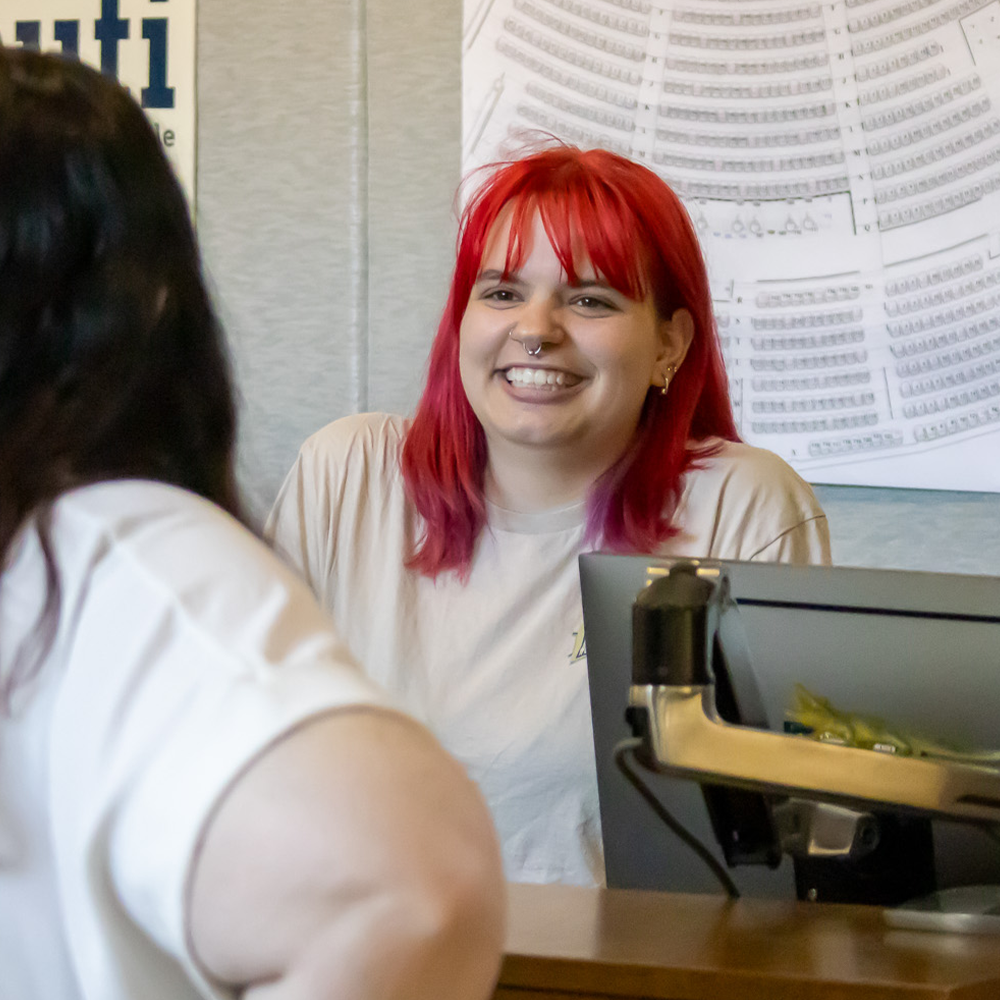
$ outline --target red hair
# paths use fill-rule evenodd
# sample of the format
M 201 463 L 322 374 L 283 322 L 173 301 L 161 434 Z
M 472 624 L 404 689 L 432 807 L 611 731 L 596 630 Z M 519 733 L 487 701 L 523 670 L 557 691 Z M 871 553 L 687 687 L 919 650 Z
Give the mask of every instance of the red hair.
M 666 396 L 653 389 L 647 396 L 633 441 L 624 454 L 593 484 L 588 500 L 587 539 L 614 551 L 651 551 L 676 532 L 671 522 L 691 460 L 712 453 L 710 445 L 693 455 L 687 443 L 713 437 L 737 440 L 724 365 L 716 331 L 707 274 L 695 231 L 679 199 L 656 174 L 635 162 L 603 150 L 584 151 L 562 144 L 494 168 L 462 213 L 457 243 L 457 259 L 448 301 L 430 352 L 426 385 L 404 443 L 401 465 L 407 494 L 426 524 L 424 533 L 406 565 L 432 578 L 444 570 L 467 574 L 478 538 L 487 521 L 483 486 L 487 457 L 485 434 L 466 397 L 459 373 L 459 330 L 492 229 L 503 210 L 512 207 L 506 267 L 514 272 L 520 265 L 537 211 L 570 282 L 577 279 L 573 248 L 582 246 L 596 271 L 617 290 L 636 300 L 652 294 L 659 317 L 669 319 L 678 308 L 688 309 L 694 320 L 693 340 Z

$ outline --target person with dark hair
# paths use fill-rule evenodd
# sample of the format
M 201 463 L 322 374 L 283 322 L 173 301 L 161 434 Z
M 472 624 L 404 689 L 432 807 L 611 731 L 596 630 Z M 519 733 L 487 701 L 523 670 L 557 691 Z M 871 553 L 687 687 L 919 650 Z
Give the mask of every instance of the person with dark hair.
M 738 441 L 703 259 L 692 225 L 677 197 L 653 171 L 608 151 L 556 146 L 493 168 L 463 211 L 450 295 L 430 355 L 426 386 L 413 420 L 372 413 L 338 420 L 307 440 L 284 484 L 266 527 L 280 552 L 302 571 L 368 670 L 425 720 L 480 784 L 492 809 L 511 881 L 600 883 L 603 869 L 577 556 L 588 549 L 750 560 L 829 562 L 826 520 L 809 487 L 777 456 Z
M 146 118 L 122 86 L 78 62 L 22 50 L 0 49 L 0 994 L 1 1000 L 178 1000 L 196 997 L 368 998 L 438 997 L 483 1000 L 491 994 L 502 947 L 504 891 L 500 858 L 486 806 L 474 785 L 432 737 L 363 675 L 306 586 L 242 525 L 233 469 L 235 410 L 224 340 L 208 296 L 185 199 Z

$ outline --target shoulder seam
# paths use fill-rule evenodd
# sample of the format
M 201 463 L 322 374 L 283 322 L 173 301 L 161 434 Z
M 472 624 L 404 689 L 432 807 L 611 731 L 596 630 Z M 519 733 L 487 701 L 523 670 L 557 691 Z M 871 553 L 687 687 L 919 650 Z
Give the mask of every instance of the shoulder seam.
M 809 523 L 821 520 L 827 520 L 826 513 L 818 513 L 805 518 L 782 531 L 749 555 L 747 561 L 751 561 L 776 542 Z

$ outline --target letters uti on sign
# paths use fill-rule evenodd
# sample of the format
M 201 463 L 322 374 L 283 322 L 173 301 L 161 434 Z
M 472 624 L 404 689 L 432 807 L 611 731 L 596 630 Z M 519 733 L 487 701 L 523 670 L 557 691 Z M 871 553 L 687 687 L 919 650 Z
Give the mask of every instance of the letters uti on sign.
M 195 0 L 0 0 L 0 40 L 5 45 L 59 52 L 85 62 L 118 79 L 142 105 L 162 141 L 193 204 L 194 189 L 195 137 Z

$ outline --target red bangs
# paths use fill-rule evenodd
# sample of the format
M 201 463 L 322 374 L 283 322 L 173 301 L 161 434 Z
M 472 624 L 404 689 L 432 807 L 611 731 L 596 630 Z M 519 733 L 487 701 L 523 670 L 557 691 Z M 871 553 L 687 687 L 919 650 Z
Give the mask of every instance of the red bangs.
M 640 300 L 649 291 L 650 247 L 642 238 L 645 227 L 628 202 L 586 159 L 592 154 L 582 153 L 578 159 L 567 159 L 559 148 L 536 155 L 539 161 L 551 156 L 552 170 L 537 170 L 518 176 L 517 163 L 505 165 L 478 190 L 464 213 L 459 239 L 460 288 L 471 291 L 490 237 L 498 223 L 510 219 L 506 260 L 506 271 L 516 271 L 531 248 L 532 225 L 537 212 L 550 242 L 570 282 L 579 281 L 579 270 L 588 260 L 601 279 L 630 298 Z M 462 309 L 468 300 L 465 294 Z

